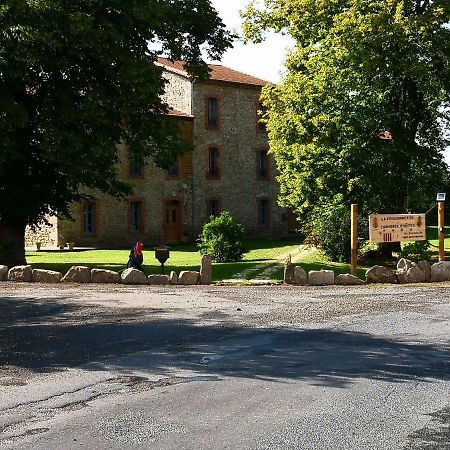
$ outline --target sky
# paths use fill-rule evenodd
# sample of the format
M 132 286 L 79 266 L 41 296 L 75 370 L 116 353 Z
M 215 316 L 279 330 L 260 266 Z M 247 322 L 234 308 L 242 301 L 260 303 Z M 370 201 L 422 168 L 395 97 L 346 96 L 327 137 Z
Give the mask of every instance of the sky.
M 260 44 L 244 44 L 240 42 L 235 42 L 234 47 L 226 52 L 220 63 L 226 66 L 245 73 L 255 76 L 264 80 L 276 83 L 280 81 L 283 68 L 283 63 L 286 53 L 286 49 L 291 43 L 288 37 L 279 35 L 273 33 L 268 35 L 267 40 Z M 239 15 L 239 11 L 245 9 L 249 0 L 211 0 L 211 2 L 219 14 L 228 29 L 240 34 L 242 21 Z

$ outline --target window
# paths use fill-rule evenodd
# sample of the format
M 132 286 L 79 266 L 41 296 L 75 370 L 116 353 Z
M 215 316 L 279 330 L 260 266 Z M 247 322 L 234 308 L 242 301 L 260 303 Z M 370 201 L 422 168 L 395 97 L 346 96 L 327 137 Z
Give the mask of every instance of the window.
M 208 217 L 212 217 L 210 216 L 216 217 L 220 215 L 220 203 L 219 199 L 209 199 L 208 202 Z
M 208 97 L 207 100 L 207 128 L 210 129 L 218 129 L 219 124 L 218 111 L 218 98 Z
M 180 172 L 180 167 L 179 160 L 177 160 L 172 166 L 171 165 L 167 171 L 167 174 L 169 178 L 179 178 Z
M 216 147 L 209 147 L 208 150 L 208 166 L 207 177 L 210 178 L 218 179 L 220 177 L 219 156 L 219 149 Z
M 93 236 L 96 231 L 95 221 L 96 215 L 96 206 L 94 202 L 85 202 L 82 207 L 83 215 L 83 234 L 87 236 Z
M 138 201 L 131 201 L 129 204 L 129 228 L 132 233 L 142 232 L 142 202 Z
M 257 177 L 261 179 L 267 179 L 269 176 L 269 165 L 268 154 L 267 150 L 258 150 L 256 154 L 257 156 Z
M 142 177 L 143 175 L 143 159 L 142 154 L 139 153 L 131 150 L 130 155 L 130 176 L 133 177 Z
M 257 130 L 260 132 L 266 132 L 266 124 L 260 120 L 265 116 L 265 115 L 267 111 L 267 108 L 260 100 L 257 104 Z
M 270 205 L 269 199 L 265 198 L 262 198 L 257 201 L 257 213 L 258 227 L 261 228 L 265 228 L 269 227 L 270 223 L 270 216 L 269 203 Z

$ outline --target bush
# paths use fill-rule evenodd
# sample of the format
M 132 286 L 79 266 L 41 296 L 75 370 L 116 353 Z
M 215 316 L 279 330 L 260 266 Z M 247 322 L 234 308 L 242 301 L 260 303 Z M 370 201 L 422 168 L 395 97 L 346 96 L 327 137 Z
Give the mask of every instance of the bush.
M 408 259 L 417 262 L 424 260 L 431 260 L 431 252 L 429 249 L 430 245 L 430 241 L 417 241 L 415 242 L 409 242 L 403 245 L 400 253 L 400 257 Z
M 210 221 L 204 225 L 202 232 L 198 240 L 198 244 L 199 250 L 202 255 L 209 254 L 215 262 L 231 262 L 240 261 L 245 252 L 243 243 L 244 235 L 244 230 L 242 225 L 236 223 L 229 212 L 225 211 L 219 217 L 211 217 Z
M 315 246 L 323 251 L 325 256 L 329 257 L 332 261 L 345 262 L 349 261 L 351 248 L 350 243 L 350 210 L 346 205 L 340 204 L 329 204 L 315 207 L 308 219 L 308 241 Z

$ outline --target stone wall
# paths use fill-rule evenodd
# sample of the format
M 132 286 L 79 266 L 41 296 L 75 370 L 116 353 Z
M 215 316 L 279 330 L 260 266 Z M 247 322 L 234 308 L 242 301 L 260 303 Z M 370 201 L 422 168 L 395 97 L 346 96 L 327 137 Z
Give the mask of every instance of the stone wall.
M 275 165 L 272 161 L 269 179 L 257 179 L 257 150 L 268 149 L 267 133 L 257 130 L 257 105 L 262 87 L 218 82 L 205 82 L 192 84 L 187 78 L 171 73 L 166 73 L 169 84 L 164 98 L 173 109 L 194 116 L 192 139 L 195 147 L 192 157 L 191 173 L 175 179 L 168 178 L 167 172 L 157 168 L 150 162 L 144 169 L 143 177 L 129 178 L 129 153 L 124 145 L 120 146 L 121 175 L 135 186 L 134 196 L 128 200 L 141 201 L 143 206 L 144 226 L 141 233 L 132 233 L 129 229 L 129 201 L 118 201 L 104 194 L 91 193 L 96 200 L 96 233 L 91 237 L 83 235 L 82 205 L 74 204 L 72 208 L 74 220 L 59 222 L 59 233 L 63 235 L 66 242 L 74 241 L 76 246 L 99 247 L 120 247 L 129 246 L 138 239 L 149 245 L 166 241 L 164 234 L 164 202 L 172 200 L 180 202 L 182 219 L 181 240 L 192 241 L 201 231 L 202 225 L 208 221 L 208 199 L 219 199 L 221 210 L 229 210 L 237 221 L 243 224 L 249 237 L 262 235 L 279 236 L 287 233 L 287 215 L 284 209 L 277 206 L 279 187 L 275 179 Z M 208 96 L 217 98 L 219 102 L 219 130 L 206 129 L 206 100 Z M 220 179 L 207 179 L 208 146 L 217 146 L 220 151 Z M 269 199 L 270 215 L 270 226 L 260 229 L 257 224 L 257 201 L 260 197 Z
M 139 233 L 132 233 L 129 229 L 129 201 L 120 201 L 106 195 L 93 192 L 89 192 L 95 199 L 97 211 L 96 233 L 92 236 L 83 236 L 82 209 L 81 204 L 75 204 L 71 207 L 75 221 L 59 221 L 59 231 L 65 238 L 67 242 L 74 241 L 76 246 L 99 247 L 120 247 L 129 246 L 137 240 L 143 241 L 145 245 L 164 242 L 164 201 L 173 199 L 180 202 L 184 211 L 182 219 L 182 232 L 188 241 L 192 234 L 191 214 L 188 212 L 192 210 L 191 185 L 191 177 L 183 177 L 179 179 L 168 179 L 166 171 L 158 168 L 151 162 L 144 167 L 142 178 L 136 179 L 128 177 L 127 149 L 120 145 L 120 152 L 122 163 L 121 176 L 134 184 L 134 195 L 128 200 L 137 200 L 142 202 L 143 208 L 143 231 Z
M 36 247 L 36 243 L 41 243 L 42 248 L 52 248 L 56 247 L 58 242 L 57 235 L 57 217 L 47 217 L 48 224 L 41 224 L 40 227 L 33 231 L 30 227 L 27 227 L 25 231 L 25 247 Z
M 164 77 L 168 82 L 166 85 L 166 91 L 162 98 L 170 107 L 177 111 L 190 115 L 192 114 L 192 84 L 190 80 L 182 76 L 166 71 L 164 73 Z
M 258 131 L 257 126 L 257 104 L 260 97 L 261 87 L 211 82 L 210 83 L 195 83 L 193 114 L 195 118 L 194 127 L 194 141 L 197 147 L 194 156 L 194 181 L 197 210 L 196 219 L 199 227 L 209 219 L 206 206 L 208 198 L 220 198 L 222 210 L 229 210 L 237 221 L 243 224 L 249 236 L 266 235 L 282 235 L 287 233 L 287 216 L 284 209 L 277 206 L 277 197 L 279 193 L 279 186 L 275 178 L 276 174 L 274 162 L 271 157 L 270 177 L 263 180 L 257 178 L 257 150 L 268 149 L 267 133 Z M 220 179 L 207 179 L 206 175 L 208 158 L 207 153 L 209 145 L 218 146 L 220 153 Z M 206 129 L 206 100 L 209 96 L 219 100 L 219 130 Z M 257 225 L 257 198 L 268 198 L 271 211 L 271 219 L 269 227 L 260 230 Z

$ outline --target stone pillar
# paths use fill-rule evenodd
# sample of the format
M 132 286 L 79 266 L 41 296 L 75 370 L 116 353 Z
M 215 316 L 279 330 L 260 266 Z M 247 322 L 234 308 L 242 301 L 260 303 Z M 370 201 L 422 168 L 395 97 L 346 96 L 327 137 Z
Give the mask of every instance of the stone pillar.
M 200 275 L 200 283 L 203 285 L 210 285 L 212 282 L 212 259 L 210 255 L 204 255 L 202 258 L 201 262 Z
M 286 259 L 285 261 L 284 268 L 284 283 L 291 284 L 292 284 L 293 280 L 294 270 L 294 266 L 292 265 L 291 254 L 289 254 Z

